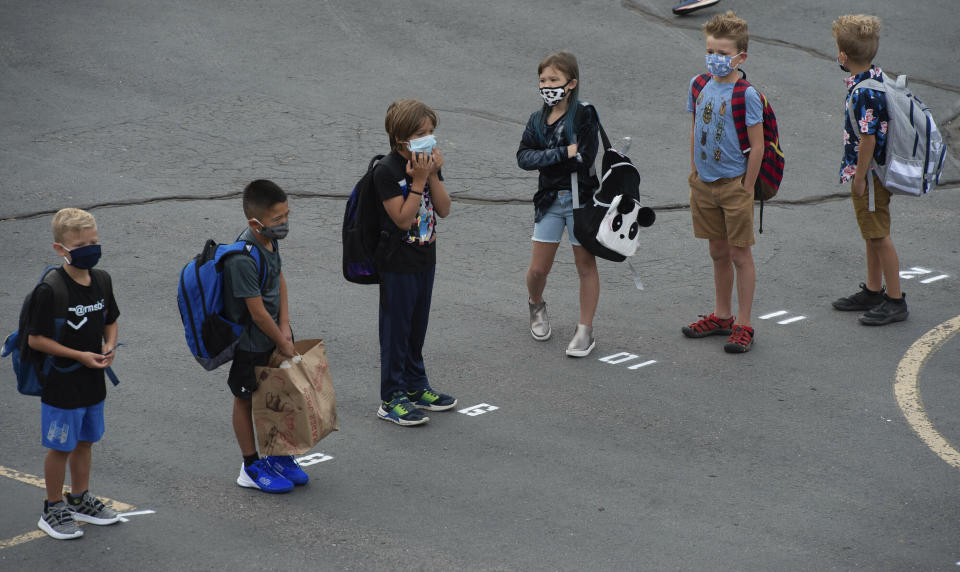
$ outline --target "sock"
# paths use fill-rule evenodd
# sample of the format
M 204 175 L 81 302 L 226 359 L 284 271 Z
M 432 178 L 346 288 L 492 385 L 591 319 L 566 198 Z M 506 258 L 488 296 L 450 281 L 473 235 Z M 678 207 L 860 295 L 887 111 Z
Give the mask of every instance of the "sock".
M 55 506 L 63 502 L 62 499 L 52 503 L 50 503 L 48 499 L 44 499 L 44 510 L 45 514 L 50 508 Z
M 71 505 L 78 505 L 82 502 L 83 494 L 76 496 L 70 493 L 66 493 L 67 502 Z M 86 493 L 86 491 L 83 492 Z
M 249 467 L 260 458 L 258 453 L 255 452 L 254 454 L 247 456 L 243 456 L 243 462 L 245 467 Z
M 870 289 L 865 285 L 864 284 L 863 288 L 867 293 L 875 295 L 880 293 L 884 291 L 885 290 L 882 286 L 880 290 L 874 291 Z

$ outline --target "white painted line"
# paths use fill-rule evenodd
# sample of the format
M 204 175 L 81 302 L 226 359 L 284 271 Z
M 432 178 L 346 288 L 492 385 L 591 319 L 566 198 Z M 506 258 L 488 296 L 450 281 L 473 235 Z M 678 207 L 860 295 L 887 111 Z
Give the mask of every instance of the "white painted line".
M 599 359 L 599 361 L 611 364 L 617 364 L 625 362 L 639 357 L 638 355 L 627 352 L 619 352 Z
M 915 277 L 933 272 L 932 270 L 926 269 L 919 267 L 911 267 L 911 269 L 899 272 L 900 277 L 904 279 L 911 279 Z
M 759 319 L 764 319 L 764 320 L 783 315 L 788 314 L 788 311 L 782 310 L 780 311 L 774 312 L 761 316 L 759 316 Z
M 925 284 L 927 284 L 941 280 L 949 277 L 949 275 L 942 274 L 942 275 L 937 276 L 923 280 L 920 281 L 920 283 Z
M 119 513 L 119 516 L 123 517 L 136 516 L 143 515 L 156 514 L 156 511 L 152 510 L 142 510 L 138 511 L 126 512 Z
M 321 452 L 317 452 L 312 454 L 301 457 L 295 460 L 303 467 L 308 466 L 331 460 L 335 457 L 325 454 Z
M 157 513 L 153 510 L 142 510 L 140 511 L 126 512 L 118 513 L 119 518 L 120 522 L 129 522 L 129 519 L 126 517 L 153 514 Z
M 633 370 L 635 370 L 646 366 L 651 365 L 658 362 L 655 360 L 648 360 L 648 361 L 628 367 L 628 369 Z
M 481 403 L 467 408 L 465 408 L 457 411 L 469 416 L 476 416 L 499 409 L 499 407 L 485 403 Z
M 782 325 L 791 323 L 803 320 L 807 317 L 805 316 L 797 316 L 782 320 L 777 322 L 777 323 Z

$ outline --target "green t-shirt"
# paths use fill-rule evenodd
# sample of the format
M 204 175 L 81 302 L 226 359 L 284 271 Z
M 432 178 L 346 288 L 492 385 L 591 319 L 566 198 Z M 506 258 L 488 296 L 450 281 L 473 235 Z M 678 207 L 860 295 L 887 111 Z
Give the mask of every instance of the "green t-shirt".
M 277 240 L 273 241 L 274 251 L 270 252 L 261 246 L 248 228 L 240 235 L 239 240 L 251 242 L 259 251 L 261 262 L 266 265 L 265 283 L 261 289 L 257 261 L 245 254 L 236 254 L 227 258 L 224 264 L 224 312 L 227 318 L 244 325 L 237 348 L 245 351 L 258 352 L 270 351 L 276 344 L 254 324 L 246 307 L 245 299 L 261 296 L 265 308 L 275 322 L 278 322 L 281 301 L 280 290 L 281 259 L 277 247 Z

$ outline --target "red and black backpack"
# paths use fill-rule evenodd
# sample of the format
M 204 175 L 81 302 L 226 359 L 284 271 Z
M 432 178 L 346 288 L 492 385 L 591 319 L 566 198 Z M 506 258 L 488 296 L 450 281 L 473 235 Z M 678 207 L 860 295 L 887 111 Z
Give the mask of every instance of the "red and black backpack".
M 766 97 L 757 90 L 762 102 L 762 119 L 764 142 L 763 158 L 754 189 L 754 199 L 761 201 L 760 233 L 762 233 L 763 202 L 772 198 L 777 194 L 783 176 L 784 162 L 784 155 L 780 147 L 776 116 Z M 746 111 L 745 92 L 751 85 L 746 79 L 746 73 L 740 70 L 743 75 L 734 85 L 731 101 L 731 109 L 741 150 L 745 155 L 751 150 L 745 122 Z M 695 107 L 699 94 L 713 76 L 706 73 L 695 77 L 692 86 L 692 94 Z

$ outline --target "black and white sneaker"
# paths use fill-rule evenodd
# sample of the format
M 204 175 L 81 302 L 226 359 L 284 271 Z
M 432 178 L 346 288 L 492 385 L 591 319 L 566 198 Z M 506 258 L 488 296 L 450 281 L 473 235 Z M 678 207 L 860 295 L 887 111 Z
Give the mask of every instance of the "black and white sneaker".
M 62 500 L 52 504 L 46 502 L 40 519 L 38 522 L 38 528 L 53 538 L 60 540 L 64 540 L 78 538 L 82 536 L 83 532 L 78 526 L 71 512 Z
M 116 523 L 120 520 L 119 514 L 113 509 L 107 506 L 98 498 L 91 495 L 88 491 L 84 491 L 82 495 L 76 497 L 67 492 L 66 499 L 66 505 L 75 520 L 97 525 L 108 525 Z

